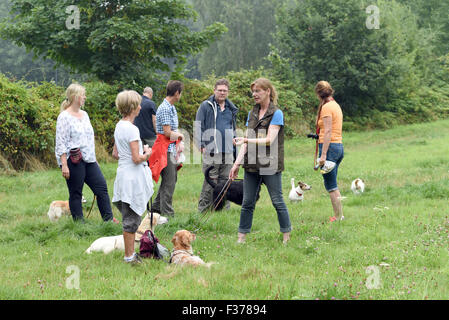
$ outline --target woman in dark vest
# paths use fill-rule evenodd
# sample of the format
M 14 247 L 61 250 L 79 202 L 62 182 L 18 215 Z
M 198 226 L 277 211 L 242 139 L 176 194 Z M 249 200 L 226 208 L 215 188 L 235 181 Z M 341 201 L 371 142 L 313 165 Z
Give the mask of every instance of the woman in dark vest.
M 283 113 L 277 106 L 277 92 L 269 80 L 264 78 L 259 78 L 251 84 L 251 90 L 255 101 L 255 105 L 248 115 L 246 137 L 241 137 L 234 139 L 235 144 L 242 147 L 228 177 L 233 180 L 238 176 L 239 167 L 242 163 L 245 170 L 244 181 L 244 195 L 240 219 L 238 242 L 243 243 L 247 234 L 251 231 L 254 210 L 258 192 L 262 183 L 266 185 L 273 205 L 277 212 L 280 230 L 283 234 L 283 242 L 286 243 L 290 240 L 291 224 L 288 210 L 283 198 L 282 189 L 282 172 L 284 168 L 284 126 Z

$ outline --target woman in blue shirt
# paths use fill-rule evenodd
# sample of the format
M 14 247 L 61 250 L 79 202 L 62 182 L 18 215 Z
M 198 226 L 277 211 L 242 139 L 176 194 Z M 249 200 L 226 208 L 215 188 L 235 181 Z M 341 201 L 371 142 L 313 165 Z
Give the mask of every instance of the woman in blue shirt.
M 266 185 L 273 205 L 276 210 L 284 244 L 290 240 L 291 224 L 288 210 L 282 196 L 282 172 L 284 168 L 284 128 L 283 113 L 277 106 L 277 94 L 275 88 L 268 79 L 259 78 L 250 85 L 255 104 L 248 116 L 246 137 L 241 137 L 234 139 L 236 145 L 242 145 L 238 156 L 229 174 L 229 179 L 235 179 L 238 175 L 239 168 L 242 163 L 245 170 L 244 181 L 244 195 L 240 219 L 238 239 L 239 244 L 245 242 L 246 234 L 250 232 L 252 224 L 254 210 L 258 192 L 262 183 Z

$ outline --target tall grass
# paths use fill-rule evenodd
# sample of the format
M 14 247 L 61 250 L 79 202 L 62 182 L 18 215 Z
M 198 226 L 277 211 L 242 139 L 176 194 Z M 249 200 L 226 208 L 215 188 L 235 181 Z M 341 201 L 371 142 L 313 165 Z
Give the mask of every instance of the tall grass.
M 116 252 L 106 255 L 100 253 L 88 255 L 83 253 L 95 239 L 104 236 L 121 234 L 121 226 L 102 222 L 96 206 L 86 224 L 75 224 L 68 216 L 52 224 L 46 215 L 51 200 L 68 198 L 67 186 L 58 169 L 0 177 L 0 253 L 3 262 L 0 277 L 0 299 L 321 299 L 445 299 L 449 296 L 448 257 L 449 223 L 449 177 L 448 158 L 449 120 L 399 127 L 391 130 L 344 134 L 345 157 L 339 170 L 339 186 L 343 196 L 345 221 L 330 225 L 327 220 L 332 214 L 331 204 L 319 174 L 313 171 L 314 143 L 304 138 L 286 142 L 286 169 L 283 175 L 283 187 L 293 226 L 292 237 L 288 245 L 283 247 L 278 221 L 265 187 L 256 206 L 252 231 L 244 245 L 236 244 L 240 207 L 233 204 L 230 210 L 213 213 L 199 228 L 193 250 L 207 262 L 218 262 L 210 268 L 177 268 L 155 260 L 146 260 L 142 266 L 132 267 L 122 262 L 123 252 Z M 174 199 L 176 215 L 168 224 L 157 227 L 156 234 L 163 244 L 172 249 L 171 238 L 178 229 L 196 230 L 201 216 L 195 212 L 203 179 L 199 165 L 185 165 L 179 173 Z M 287 198 L 292 176 L 313 186 L 302 203 L 290 203 Z M 363 195 L 355 197 L 350 190 L 351 181 L 358 177 L 365 179 L 366 189 Z M 101 164 L 112 196 L 116 164 Z M 68 285 L 72 275 L 70 265 L 79 269 L 79 288 Z M 87 186 L 84 193 L 89 208 L 93 195 Z M 120 213 L 114 208 L 114 215 L 121 220 Z

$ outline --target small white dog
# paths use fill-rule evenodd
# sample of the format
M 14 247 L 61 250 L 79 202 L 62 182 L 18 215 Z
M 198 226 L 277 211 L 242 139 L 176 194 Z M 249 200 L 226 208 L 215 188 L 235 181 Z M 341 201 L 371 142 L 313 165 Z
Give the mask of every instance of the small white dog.
M 125 249 L 123 235 L 118 235 L 116 236 L 102 237 L 94 241 L 90 246 L 85 252 L 89 254 L 93 252 L 103 252 L 105 255 L 115 250 L 125 251 L 123 250 Z M 142 221 L 136 233 L 135 246 L 136 250 L 138 248 L 140 243 L 140 239 L 145 232 L 145 231 L 150 229 L 150 216 L 151 215 L 147 214 Z M 156 213 L 153 213 L 153 228 L 150 230 L 154 231 L 155 226 L 167 223 L 168 219 Z
M 353 179 L 351 186 L 351 190 L 352 190 L 354 194 L 361 194 L 364 192 L 365 186 L 364 182 L 362 179 L 358 178 L 354 180 Z
M 298 181 L 298 186 L 295 186 L 294 179 L 293 177 L 291 180 L 291 184 L 292 188 L 289 194 L 289 199 L 292 201 L 302 201 L 304 198 L 304 191 L 312 189 L 311 188 L 311 186 L 307 185 L 307 184 L 300 181 L 299 183 Z

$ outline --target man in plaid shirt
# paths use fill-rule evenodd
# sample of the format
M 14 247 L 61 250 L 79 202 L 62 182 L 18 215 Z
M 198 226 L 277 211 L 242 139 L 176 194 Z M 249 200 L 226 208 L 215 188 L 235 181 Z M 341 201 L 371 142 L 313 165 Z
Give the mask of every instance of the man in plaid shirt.
M 177 147 L 175 142 L 171 143 L 167 150 L 167 166 L 162 170 L 160 175 L 162 180 L 158 192 L 157 196 L 153 205 L 153 211 L 161 214 L 165 216 L 174 216 L 174 209 L 172 204 L 173 196 L 177 179 L 177 162 L 175 158 L 178 153 L 183 151 L 184 146 L 183 142 L 184 138 L 183 134 L 178 132 L 178 125 L 179 125 L 177 112 L 174 104 L 180 100 L 183 88 L 183 83 L 179 81 L 169 81 L 167 88 L 167 96 L 157 110 L 156 115 L 156 133 L 163 135 L 172 141 L 181 140 Z

